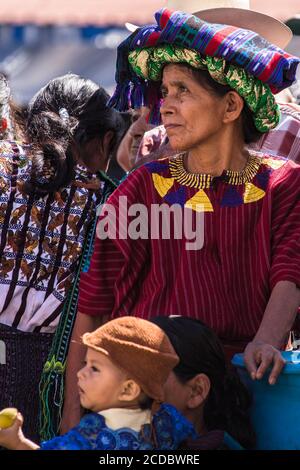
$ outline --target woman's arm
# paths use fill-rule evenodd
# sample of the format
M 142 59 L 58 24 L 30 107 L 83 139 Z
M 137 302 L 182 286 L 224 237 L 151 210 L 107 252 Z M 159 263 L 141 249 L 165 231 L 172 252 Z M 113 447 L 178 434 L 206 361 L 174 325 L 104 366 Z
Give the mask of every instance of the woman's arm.
M 252 379 L 259 379 L 264 375 L 268 367 L 272 366 L 269 381 L 270 385 L 275 383 L 284 365 L 284 362 L 278 349 L 287 342 L 287 337 L 292 327 L 298 309 L 300 305 L 300 272 L 299 268 L 300 262 L 300 167 L 288 161 L 279 171 L 272 190 L 271 239 L 271 262 L 269 280 L 271 294 L 260 326 L 252 342 L 248 344 L 245 350 L 245 362 Z
M 295 319 L 300 303 L 300 290 L 295 283 L 287 281 L 280 281 L 274 287 L 267 305 L 262 322 L 252 342 L 248 344 L 245 350 L 244 355 L 245 364 L 252 379 L 261 379 L 265 373 L 268 367 L 272 366 L 269 378 L 269 383 L 274 385 L 285 363 L 279 350 L 283 346 L 286 341 Z

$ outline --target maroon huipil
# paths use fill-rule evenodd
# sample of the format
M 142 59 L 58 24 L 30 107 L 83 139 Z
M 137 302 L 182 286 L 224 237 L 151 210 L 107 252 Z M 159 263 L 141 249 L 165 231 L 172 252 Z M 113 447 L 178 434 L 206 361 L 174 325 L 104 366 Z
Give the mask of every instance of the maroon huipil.
M 89 271 L 81 275 L 79 309 L 81 313 L 93 316 L 109 315 L 113 317 L 130 314 L 144 318 L 159 315 L 181 315 L 200 319 L 213 328 L 224 341 L 248 341 L 254 336 L 259 327 L 272 290 L 279 281 L 291 281 L 300 286 L 300 166 L 285 159 L 258 154 L 252 154 L 244 170 L 240 172 L 225 171 L 220 177 L 214 178 L 209 175 L 192 175 L 185 170 L 183 156 L 152 162 L 141 167 L 129 175 L 107 201 L 117 209 L 121 196 L 127 196 L 128 207 L 137 203 L 143 204 L 149 209 L 148 226 L 150 232 L 150 209 L 152 204 L 178 204 L 182 207 L 188 206 L 196 218 L 196 203 L 201 201 L 204 214 L 204 246 L 198 250 L 186 250 L 186 238 L 174 239 L 174 227 L 171 222 L 171 239 L 97 239 Z M 124 225 L 123 220 L 117 220 L 117 224 Z

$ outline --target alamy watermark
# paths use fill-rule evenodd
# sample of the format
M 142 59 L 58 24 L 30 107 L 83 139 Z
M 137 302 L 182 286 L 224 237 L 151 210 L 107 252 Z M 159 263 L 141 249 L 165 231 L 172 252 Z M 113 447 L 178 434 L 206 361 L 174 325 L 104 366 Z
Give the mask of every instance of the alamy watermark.
M 153 240 L 160 239 L 171 239 L 185 240 L 185 246 L 186 250 L 200 250 L 204 244 L 204 206 L 200 204 L 195 205 L 191 208 L 177 204 L 153 204 L 149 207 L 139 203 L 128 205 L 127 196 L 119 196 L 119 207 L 107 203 L 101 206 L 98 214 L 101 216 L 97 226 L 97 236 L 101 239 L 130 239 L 134 240 L 141 239 L 149 239 Z

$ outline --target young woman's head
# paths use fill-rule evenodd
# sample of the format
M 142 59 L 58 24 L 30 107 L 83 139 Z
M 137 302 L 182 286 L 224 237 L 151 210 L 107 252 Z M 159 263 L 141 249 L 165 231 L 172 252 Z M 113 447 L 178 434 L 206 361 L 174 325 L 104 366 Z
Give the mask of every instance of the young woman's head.
M 74 138 L 80 149 L 80 157 L 84 164 L 92 171 L 96 171 L 100 169 L 105 170 L 107 166 L 110 157 L 115 157 L 119 144 L 131 123 L 131 117 L 130 112 L 126 113 L 112 112 L 112 109 L 107 106 L 109 96 L 103 88 L 99 88 L 91 97 L 80 114 L 78 124 L 74 133 Z
M 89 79 L 85 79 L 73 74 L 68 74 L 52 80 L 34 96 L 29 106 L 26 127 L 27 137 L 33 148 L 33 160 L 31 180 L 27 186 L 28 191 L 35 189 L 45 192 L 54 191 L 69 184 L 73 177 L 76 163 L 83 163 L 90 171 L 105 170 L 110 156 L 125 131 L 123 118 L 121 114 L 107 107 L 108 95 L 105 91 Z
M 200 321 L 184 317 L 157 317 L 152 319 L 168 336 L 178 356 L 180 361 L 171 374 L 165 386 L 165 400 L 178 408 L 187 418 L 191 420 L 199 432 L 221 429 L 226 431 L 247 448 L 254 447 L 254 435 L 248 414 L 251 401 L 247 390 L 234 372 L 228 369 L 222 345 L 212 330 Z

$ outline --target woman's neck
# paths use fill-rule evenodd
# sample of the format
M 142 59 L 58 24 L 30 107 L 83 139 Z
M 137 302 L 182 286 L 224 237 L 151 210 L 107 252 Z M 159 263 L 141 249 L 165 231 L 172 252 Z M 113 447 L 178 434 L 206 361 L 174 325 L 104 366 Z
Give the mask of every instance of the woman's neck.
M 244 148 L 244 142 L 237 135 L 235 139 L 227 134 L 220 139 L 212 139 L 207 142 L 201 143 L 196 147 L 187 152 L 187 157 L 185 161 L 186 170 L 191 173 L 199 173 L 210 174 L 213 176 L 220 176 L 224 170 L 241 171 L 244 169 L 249 155 L 248 151 Z
M 199 435 L 203 435 L 207 433 L 207 429 L 204 422 L 203 409 L 202 405 L 197 409 L 193 409 L 185 410 L 184 415 L 193 425 L 196 431 Z

